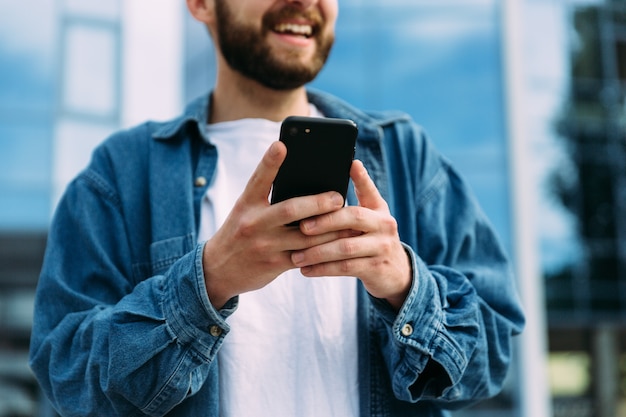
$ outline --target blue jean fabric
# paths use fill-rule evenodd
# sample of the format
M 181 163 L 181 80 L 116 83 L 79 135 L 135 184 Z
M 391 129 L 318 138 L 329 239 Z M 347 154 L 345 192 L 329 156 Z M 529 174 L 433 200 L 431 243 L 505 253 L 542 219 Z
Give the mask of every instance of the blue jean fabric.
M 30 357 L 38 381 L 57 411 L 66 416 L 219 416 L 219 401 L 217 352 L 230 329 L 226 318 L 237 310 L 237 296 L 218 311 L 212 307 L 204 287 L 201 255 L 203 245 L 196 243 L 201 200 L 215 172 L 217 150 L 203 139 L 210 102 L 210 94 L 191 103 L 181 117 L 166 123 L 149 122 L 111 136 L 95 150 L 91 162 L 68 187 L 56 211 L 52 224 L 37 292 Z M 448 411 L 494 395 L 500 390 L 512 357 L 512 337 L 522 330 L 524 320 L 509 263 L 491 227 L 462 179 L 436 150 L 420 128 L 405 113 L 363 112 L 324 92 L 309 90 L 309 99 L 327 116 L 353 119 L 359 127 L 356 157 L 362 160 L 398 221 L 400 236 L 413 263 L 413 288 L 398 314 L 385 301 L 373 298 L 360 287 L 358 310 L 360 416 L 445 416 Z M 352 205 L 356 203 L 353 191 L 349 192 Z

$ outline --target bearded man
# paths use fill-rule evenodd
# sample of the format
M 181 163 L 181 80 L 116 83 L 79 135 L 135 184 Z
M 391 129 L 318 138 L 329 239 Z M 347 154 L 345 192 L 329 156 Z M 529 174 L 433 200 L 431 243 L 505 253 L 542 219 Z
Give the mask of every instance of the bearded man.
M 438 416 L 499 393 L 511 361 L 512 337 L 521 331 L 524 321 L 507 258 L 491 227 L 460 175 L 439 155 L 421 129 L 405 113 L 361 111 L 335 97 L 306 87 L 322 68 L 333 46 L 338 0 L 186 0 L 191 15 L 206 25 L 217 51 L 217 77 L 214 89 L 189 105 L 182 116 L 166 123 L 146 123 L 108 138 L 95 151 L 88 167 L 69 185 L 53 219 L 37 294 L 30 363 L 53 407 L 63 416 L 338 416 Z M 285 145 L 277 140 L 282 119 L 293 115 L 352 119 L 359 127 L 356 156 L 350 171 L 352 185 L 347 204 L 336 192 L 294 198 L 272 205 L 268 201 L 272 183 L 286 155 Z M 299 227 L 284 226 L 300 219 Z

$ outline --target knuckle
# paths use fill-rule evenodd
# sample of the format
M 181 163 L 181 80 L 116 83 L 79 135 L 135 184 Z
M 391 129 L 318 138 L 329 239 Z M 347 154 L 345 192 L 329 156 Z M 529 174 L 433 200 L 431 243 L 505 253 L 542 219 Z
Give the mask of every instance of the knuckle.
M 280 215 L 287 219 L 296 219 L 299 211 L 297 206 L 294 201 L 287 200 L 282 203 Z
M 237 234 L 243 238 L 249 238 L 255 234 L 257 230 L 257 226 L 255 220 L 250 217 L 244 217 L 240 219 L 237 229 Z
M 338 265 L 339 267 L 339 272 L 343 275 L 348 275 L 352 270 L 352 266 L 353 268 L 354 261 L 350 259 L 347 259 L 340 261 Z
M 357 246 L 356 241 L 355 243 L 353 239 L 342 239 L 340 243 L 340 253 L 343 255 L 348 256 L 352 256 L 356 253 L 357 249 Z
M 267 254 L 271 252 L 270 249 L 270 242 L 265 239 L 255 239 L 251 246 L 252 249 L 254 253 L 259 254 Z
M 374 263 L 373 261 L 372 269 L 379 272 L 385 271 L 387 268 L 391 266 L 389 261 L 385 259 L 382 259 L 374 258 Z
M 381 223 L 384 229 L 385 230 L 395 234 L 397 232 L 398 228 L 397 222 L 395 218 L 391 216 L 386 216 L 382 219 Z
M 381 275 L 383 271 L 383 265 L 379 260 L 374 257 L 375 258 L 369 258 L 369 259 L 365 264 L 363 267 L 367 274 L 371 275 L 372 276 L 381 276 Z
M 265 264 L 272 269 L 273 269 L 280 266 L 284 264 L 285 260 L 284 256 L 280 254 L 275 254 L 273 255 L 264 257 Z
M 394 246 L 393 242 L 387 239 L 385 239 L 380 242 L 379 243 L 379 247 L 381 252 L 387 254 L 391 252 L 392 252 Z
M 364 208 L 360 206 L 354 206 L 353 209 L 353 215 L 358 222 L 364 221 L 367 215 L 367 210 Z

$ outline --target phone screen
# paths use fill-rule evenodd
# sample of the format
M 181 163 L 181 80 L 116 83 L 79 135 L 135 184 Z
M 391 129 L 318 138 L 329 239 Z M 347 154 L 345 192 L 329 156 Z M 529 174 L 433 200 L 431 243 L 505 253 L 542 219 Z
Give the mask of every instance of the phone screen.
M 345 202 L 349 180 L 349 172 L 354 155 L 358 130 L 357 125 L 352 121 L 347 119 L 319 118 L 292 116 L 284 120 L 281 126 L 280 140 L 287 146 L 287 155 L 274 181 L 271 199 L 272 204 L 294 197 L 317 194 L 329 191 L 337 191 L 343 196 Z

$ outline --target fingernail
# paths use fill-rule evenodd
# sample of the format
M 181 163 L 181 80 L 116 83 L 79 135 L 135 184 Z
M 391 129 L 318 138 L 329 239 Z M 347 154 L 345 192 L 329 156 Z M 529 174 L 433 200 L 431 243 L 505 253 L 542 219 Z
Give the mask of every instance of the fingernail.
M 276 144 L 277 143 L 272 143 L 269 149 L 269 151 L 270 155 L 275 156 L 278 154 L 278 148 Z
M 302 220 L 301 223 L 301 229 L 303 232 L 313 229 L 316 225 L 316 220 L 315 218 L 311 218 L 311 219 Z
M 336 193 L 333 193 L 331 199 L 331 200 L 335 206 L 336 205 L 338 206 L 344 204 L 343 198 L 340 194 Z
M 304 261 L 304 254 L 303 254 L 300 252 L 294 252 L 291 257 L 294 264 L 297 265 Z

